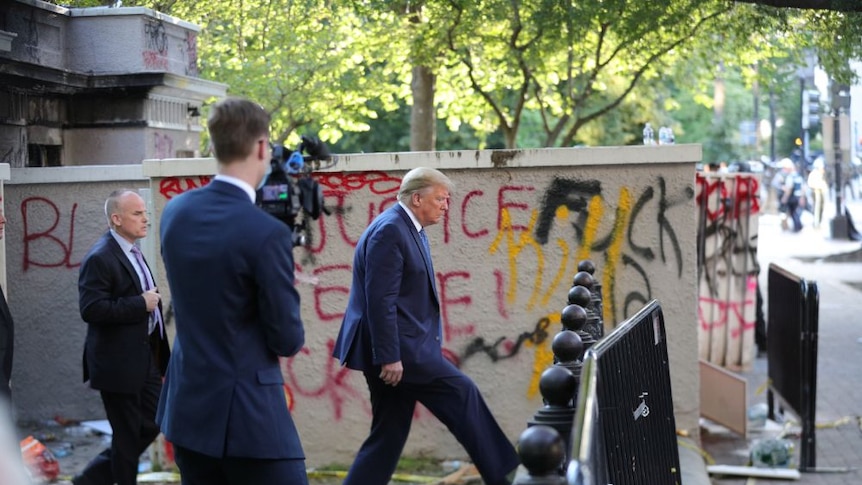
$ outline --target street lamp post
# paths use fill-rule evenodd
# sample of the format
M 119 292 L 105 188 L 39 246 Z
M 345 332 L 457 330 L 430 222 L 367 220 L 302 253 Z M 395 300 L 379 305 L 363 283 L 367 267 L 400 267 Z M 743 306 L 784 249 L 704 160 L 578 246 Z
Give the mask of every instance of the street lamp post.
M 848 115 L 850 104 L 849 86 L 840 84 L 833 80 L 831 84 L 831 109 L 833 116 L 831 117 L 834 160 L 835 190 L 836 211 L 830 225 L 832 239 L 849 239 L 849 221 L 844 211 L 843 196 L 843 181 L 842 177 L 843 153 L 844 142 L 849 142 L 849 133 L 842 133 L 849 130 L 849 122 Z

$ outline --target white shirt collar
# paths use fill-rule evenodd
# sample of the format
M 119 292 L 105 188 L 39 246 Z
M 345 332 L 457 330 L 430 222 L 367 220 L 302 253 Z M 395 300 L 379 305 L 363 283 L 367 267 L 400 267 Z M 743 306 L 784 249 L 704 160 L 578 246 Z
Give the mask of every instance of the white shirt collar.
M 134 245 L 127 240 L 121 236 L 111 227 L 110 232 L 113 237 L 120 246 L 124 253 L 128 254 L 131 250 Z
M 414 214 L 405 204 L 398 200 L 398 203 L 407 213 L 416 228 L 417 232 L 421 231 L 423 228 Z
M 256 194 L 254 188 L 246 182 L 238 178 L 232 176 L 221 174 L 217 174 L 214 178 L 214 180 L 218 180 L 235 186 L 245 191 L 249 197 L 252 203 L 254 203 L 256 199 Z

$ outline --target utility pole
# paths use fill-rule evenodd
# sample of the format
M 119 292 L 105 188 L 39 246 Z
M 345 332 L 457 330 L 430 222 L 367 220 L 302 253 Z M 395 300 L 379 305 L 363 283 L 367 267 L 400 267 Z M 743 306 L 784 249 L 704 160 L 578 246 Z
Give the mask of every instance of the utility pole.
M 830 84 L 831 98 L 831 116 L 824 117 L 824 142 L 830 138 L 833 140 L 830 150 L 826 151 L 828 143 L 824 143 L 824 155 L 831 155 L 834 160 L 834 183 L 836 210 L 830 225 L 832 239 L 849 239 L 849 226 L 848 219 L 845 213 L 843 200 L 844 186 L 844 181 L 842 177 L 842 169 L 845 158 L 849 157 L 850 139 L 849 124 L 850 91 L 849 86 L 839 84 L 833 79 Z

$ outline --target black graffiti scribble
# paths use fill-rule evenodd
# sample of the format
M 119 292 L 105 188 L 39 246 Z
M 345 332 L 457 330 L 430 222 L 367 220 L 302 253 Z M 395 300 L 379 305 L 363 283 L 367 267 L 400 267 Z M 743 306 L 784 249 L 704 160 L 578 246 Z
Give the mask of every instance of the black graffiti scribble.
M 511 348 L 507 351 L 501 349 L 501 344 L 507 340 L 507 337 L 500 337 L 491 344 L 487 344 L 483 337 L 475 337 L 472 341 L 468 343 L 458 361 L 462 364 L 468 359 L 477 354 L 482 353 L 488 356 L 493 363 L 498 361 L 511 358 L 518 354 L 524 342 L 530 342 L 535 345 L 539 345 L 547 340 L 549 335 L 547 329 L 551 323 L 549 317 L 543 317 L 536 324 L 534 328 L 531 332 L 524 332 L 519 335 Z
M 699 212 L 698 247 L 698 258 L 699 278 L 705 282 L 710 295 L 715 296 L 719 294 L 719 282 L 726 281 L 728 277 L 755 276 L 761 271 L 757 258 L 757 235 L 751 236 L 749 229 L 751 214 L 746 214 L 745 218 L 725 217 L 710 219 L 706 214 L 706 210 L 702 207 Z M 715 241 L 709 248 L 712 252 L 710 256 L 706 256 L 708 241 Z M 741 286 L 740 290 L 745 292 L 745 287 Z
M 646 303 L 652 299 L 650 281 L 643 267 L 634 259 L 627 255 L 622 255 L 623 265 L 632 267 L 641 277 L 644 283 L 645 289 L 645 293 L 635 290 L 628 293 L 625 298 L 624 303 L 623 310 L 626 317 L 641 309 Z M 631 303 L 639 303 L 630 314 L 629 310 Z
M 594 196 L 601 194 L 601 183 L 597 180 L 573 180 L 554 178 L 546 191 L 541 204 L 541 208 L 535 232 L 535 240 L 543 245 L 547 244 L 550 231 L 558 208 L 562 206 L 567 207 L 570 211 L 578 214 L 576 221 L 572 225 L 576 233 L 576 238 L 579 243 L 583 240 L 583 228 L 586 222 L 588 214 L 587 208 L 590 199 Z
M 670 208 L 683 204 L 694 197 L 694 190 L 692 186 L 687 186 L 683 189 L 683 193 L 673 199 L 669 199 L 666 194 L 666 180 L 662 177 L 658 178 L 660 191 L 659 208 L 657 216 L 657 220 L 659 225 L 659 247 L 663 262 L 667 262 L 664 249 L 664 233 L 666 232 L 672 246 L 678 269 L 678 276 L 682 276 L 683 267 L 681 247 L 671 224 L 667 217 L 667 213 Z
M 147 49 L 155 51 L 163 55 L 167 55 L 167 42 L 168 44 L 167 34 L 163 22 L 158 21 L 156 22 L 148 22 L 144 25 L 145 35 L 146 35 Z

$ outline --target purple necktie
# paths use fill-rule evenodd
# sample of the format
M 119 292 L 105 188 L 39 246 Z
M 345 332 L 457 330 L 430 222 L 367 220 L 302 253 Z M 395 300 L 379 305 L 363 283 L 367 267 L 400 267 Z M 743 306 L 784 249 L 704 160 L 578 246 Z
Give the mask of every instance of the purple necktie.
M 131 251 L 134 255 L 138 265 L 142 273 L 144 282 L 144 290 L 147 291 L 152 290 L 154 282 L 153 281 L 147 265 L 144 260 L 142 253 L 137 246 L 133 246 Z M 158 305 L 153 312 L 153 318 L 155 323 L 158 327 L 160 332 L 160 336 L 164 336 L 162 317 L 158 307 Z

